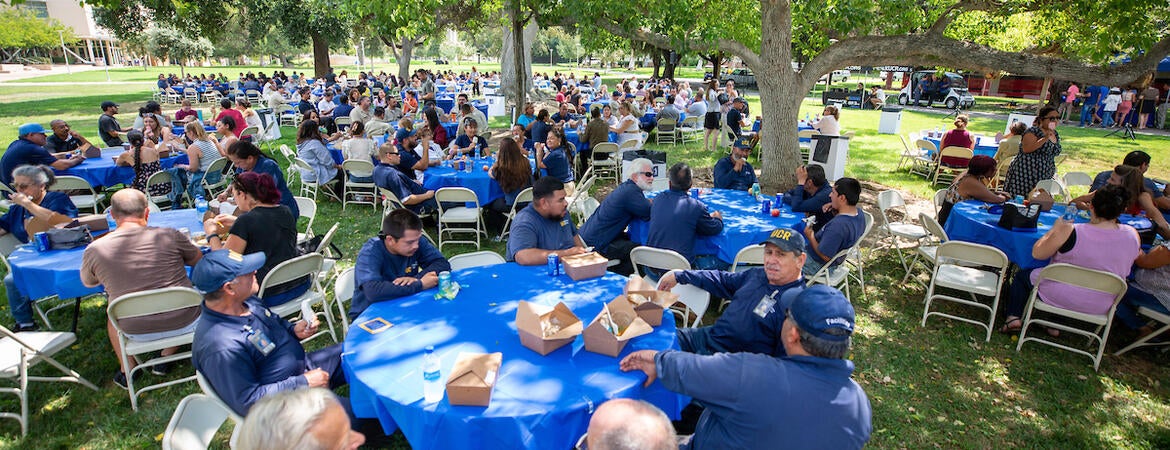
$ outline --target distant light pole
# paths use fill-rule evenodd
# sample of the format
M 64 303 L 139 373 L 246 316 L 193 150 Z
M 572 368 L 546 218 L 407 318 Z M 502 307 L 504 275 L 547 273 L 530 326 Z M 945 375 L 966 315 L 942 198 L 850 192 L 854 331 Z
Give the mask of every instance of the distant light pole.
M 359 61 L 359 66 L 360 70 L 364 70 L 365 56 L 365 49 L 364 45 L 365 39 L 364 37 L 360 38 Z
M 67 73 L 71 75 L 71 69 L 69 66 L 68 52 L 65 46 L 65 43 L 63 39 L 63 30 L 59 30 L 59 36 L 65 62 L 66 67 L 67 69 Z

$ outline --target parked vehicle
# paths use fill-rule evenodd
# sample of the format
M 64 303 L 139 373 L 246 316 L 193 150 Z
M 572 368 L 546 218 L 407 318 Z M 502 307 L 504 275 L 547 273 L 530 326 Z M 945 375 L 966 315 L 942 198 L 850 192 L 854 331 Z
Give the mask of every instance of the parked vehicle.
M 951 88 L 946 92 L 928 91 L 923 93 L 915 102 L 914 95 L 918 86 L 927 75 L 938 75 L 937 71 L 925 70 L 913 72 L 910 82 L 899 92 L 898 101 L 899 105 L 908 105 L 912 100 L 918 106 L 925 101 L 929 107 L 937 103 L 943 105 L 949 109 L 969 109 L 975 105 L 975 99 L 969 92 L 966 80 L 956 73 L 948 72 L 943 73 L 949 82 Z
M 722 80 L 723 82 L 734 81 L 736 85 L 743 86 L 753 86 L 757 84 L 754 75 L 750 69 L 745 68 L 733 69 L 729 74 L 725 74 Z
M 840 82 L 847 82 L 851 75 L 851 71 L 843 69 L 841 70 L 835 70 L 828 74 L 822 75 L 818 81 L 819 82 L 826 82 L 826 81 L 830 84 Z

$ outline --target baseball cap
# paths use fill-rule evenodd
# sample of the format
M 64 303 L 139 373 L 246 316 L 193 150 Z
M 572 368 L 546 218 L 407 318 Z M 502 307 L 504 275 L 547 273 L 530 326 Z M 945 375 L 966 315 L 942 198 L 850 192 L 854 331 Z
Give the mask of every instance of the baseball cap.
M 617 90 L 613 91 L 611 96 L 620 96 L 623 94 L 619 91 L 615 91 Z
M 111 107 L 118 107 L 119 105 L 112 101 L 103 101 L 100 106 L 103 111 Z
M 822 285 L 815 285 L 802 291 L 792 302 L 787 311 L 800 329 L 824 340 L 839 342 L 848 339 L 854 330 L 855 320 L 855 312 L 848 299 L 837 289 Z M 839 335 L 830 334 L 826 331 L 834 328 L 845 331 L 847 334 Z
M 218 290 L 225 284 L 239 276 L 254 272 L 264 264 L 266 258 L 263 252 L 257 252 L 245 255 L 224 249 L 209 252 L 198 262 L 192 271 L 191 278 L 195 289 L 205 294 Z
M 399 128 L 395 135 L 395 140 L 400 142 L 404 139 L 408 137 L 414 136 L 418 132 L 415 130 L 409 130 L 405 128 Z
M 742 103 L 746 104 L 746 102 L 744 98 L 740 97 L 737 97 L 732 100 L 734 104 L 734 102 Z
M 769 233 L 768 237 L 761 242 L 763 244 L 772 244 L 778 246 L 782 251 L 795 253 L 799 254 L 804 253 L 806 242 L 802 234 L 790 228 L 778 228 Z
M 744 149 L 749 149 L 752 147 L 750 139 L 745 137 L 740 137 L 733 143 L 734 147 Z
M 29 134 L 38 133 L 45 134 L 45 129 L 41 124 L 37 123 L 26 123 L 19 126 L 18 131 L 18 137 L 22 137 Z

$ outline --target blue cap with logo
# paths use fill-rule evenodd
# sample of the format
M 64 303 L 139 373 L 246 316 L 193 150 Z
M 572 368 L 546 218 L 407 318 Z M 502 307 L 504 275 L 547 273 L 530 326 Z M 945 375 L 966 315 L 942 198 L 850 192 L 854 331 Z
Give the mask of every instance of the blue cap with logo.
M 225 284 L 242 275 L 254 272 L 262 266 L 266 260 L 264 252 L 257 252 L 245 255 L 224 249 L 209 252 L 198 262 L 192 271 L 191 279 L 196 290 L 204 294 L 219 290 Z
M 742 149 L 751 149 L 752 147 L 751 139 L 748 137 L 740 137 L 736 139 L 733 145 L 734 147 Z
M 399 128 L 395 135 L 395 140 L 400 142 L 405 139 L 418 133 L 414 130 L 409 130 L 405 128 Z
M 841 291 L 831 287 L 822 285 L 815 285 L 804 290 L 792 301 L 788 311 L 797 326 L 802 330 L 824 340 L 839 342 L 848 339 L 854 331 L 855 321 L 855 312 L 850 302 Z M 830 329 L 837 329 L 844 333 L 830 334 Z
M 805 252 L 806 241 L 802 234 L 790 228 L 778 228 L 769 233 L 768 237 L 763 240 L 760 244 L 770 244 L 775 245 L 783 251 L 801 254 Z
M 41 124 L 37 123 L 26 123 L 19 126 L 18 131 L 18 137 L 22 137 L 30 134 L 37 133 L 45 134 L 45 128 Z

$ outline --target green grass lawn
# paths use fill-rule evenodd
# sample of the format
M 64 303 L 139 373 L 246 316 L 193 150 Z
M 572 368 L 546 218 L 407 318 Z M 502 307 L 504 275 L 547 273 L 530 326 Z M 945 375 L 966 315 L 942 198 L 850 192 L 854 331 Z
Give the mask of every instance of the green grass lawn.
M 858 313 L 858 329 L 851 358 L 857 366 L 855 377 L 868 393 L 873 407 L 873 448 L 982 448 L 1001 447 L 1170 449 L 1170 392 L 1164 382 L 1170 375 L 1168 354 L 1141 350 L 1121 357 L 1107 356 L 1096 373 L 1088 358 L 1032 344 L 1017 354 L 1014 338 L 997 334 L 987 343 L 977 327 L 935 318 L 920 327 L 926 273 L 918 273 L 917 283 L 900 283 L 904 272 L 891 249 L 868 251 L 864 296 L 854 286 L 853 301 Z M 126 393 L 109 381 L 117 365 L 104 334 L 105 300 L 94 297 L 83 302 L 78 343 L 63 353 L 60 359 L 100 386 L 99 393 L 66 384 L 32 383 L 30 437 L 22 439 L 15 421 L 0 421 L 0 448 L 76 448 L 99 449 L 155 448 L 179 399 L 199 389 L 190 383 L 144 394 L 137 412 L 131 411 Z M 149 84 L 122 84 L 75 87 L 0 87 L 0 141 L 10 142 L 19 123 L 65 118 L 86 136 L 96 137 L 97 104 L 108 98 L 121 103 L 128 113 L 148 98 Z M 847 174 L 924 197 L 936 190 L 921 179 L 894 170 L 902 144 L 897 136 L 876 134 L 879 112 L 848 109 L 842 115 L 843 129 L 858 131 L 851 145 Z M 1140 148 L 1154 155 L 1152 176 L 1169 177 L 1170 139 L 1143 135 L 1135 142 L 1103 137 L 1106 132 L 1065 126 L 1060 129 L 1070 160 L 1060 169 L 1093 172 L 1115 165 L 1127 151 Z M 350 207 L 344 213 L 336 203 L 322 202 L 313 228 L 322 233 L 336 222 L 341 225 L 336 242 L 346 256 L 339 265 L 349 267 L 361 244 L 377 232 L 380 216 L 368 207 Z M 695 144 L 649 147 L 667 151 L 669 162 L 685 161 L 698 168 L 708 168 L 719 158 Z M 940 114 L 904 112 L 902 133 L 949 125 Z M 977 133 L 994 134 L 1004 123 L 975 117 L 971 126 Z M 1110 342 L 1111 351 L 1132 339 L 1132 334 L 1119 329 Z M 813 113 L 820 111 L 820 102 L 809 99 L 801 109 Z M 11 398 L 0 398 L 0 410 L 19 408 Z M 400 434 L 394 437 L 394 448 L 410 448 Z M 503 244 L 485 241 L 485 248 L 503 253 Z M 471 247 L 446 247 L 448 255 L 470 251 Z M 291 144 L 292 128 L 285 128 L 282 143 Z M 217 448 L 226 448 L 227 433 L 221 431 Z M 191 369 L 184 363 L 169 379 Z M 10 323 L 6 311 L 0 311 L 0 322 Z M 122 124 L 129 124 L 132 113 L 122 114 Z M 758 101 L 752 99 L 751 111 L 759 111 Z M 718 315 L 709 311 L 707 324 Z M 157 379 L 148 373 L 142 381 Z

